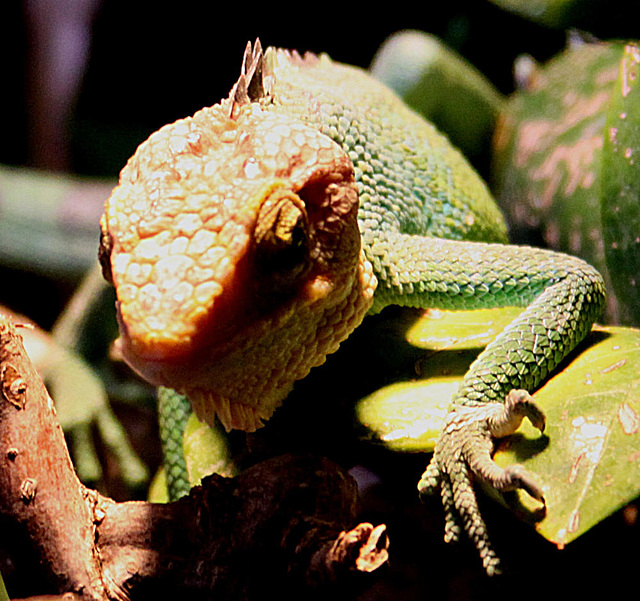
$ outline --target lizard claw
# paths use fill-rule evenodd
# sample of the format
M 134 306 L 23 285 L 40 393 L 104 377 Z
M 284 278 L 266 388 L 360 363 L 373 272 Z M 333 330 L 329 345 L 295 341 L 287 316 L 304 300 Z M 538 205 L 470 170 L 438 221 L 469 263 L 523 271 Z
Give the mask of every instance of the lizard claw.
M 526 416 L 539 431 L 544 431 L 545 422 L 543 414 L 526 391 L 513 389 L 507 396 L 504 404 L 490 403 L 471 405 L 455 405 L 450 412 L 431 461 L 424 473 L 418 486 L 421 497 L 440 491 L 445 513 L 445 542 L 457 541 L 463 528 L 479 551 L 486 572 L 490 575 L 500 573 L 499 560 L 490 543 L 485 524 L 480 513 L 473 484 L 474 478 L 479 478 L 500 492 L 521 488 L 534 498 L 544 503 L 543 490 L 521 465 L 513 465 L 503 469 L 494 462 L 491 456 L 493 449 L 493 439 L 514 434 Z

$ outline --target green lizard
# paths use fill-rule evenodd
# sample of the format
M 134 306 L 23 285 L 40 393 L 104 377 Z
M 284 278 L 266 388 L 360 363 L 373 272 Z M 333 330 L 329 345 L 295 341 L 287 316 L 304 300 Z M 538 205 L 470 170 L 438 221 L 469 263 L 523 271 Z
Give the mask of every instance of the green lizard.
M 477 358 L 460 387 L 431 461 L 419 486 L 421 493 L 440 491 L 446 514 L 445 539 L 458 539 L 461 525 L 478 548 L 487 573 L 498 572 L 498 563 L 476 503 L 472 480 L 480 478 L 499 490 L 521 488 L 543 502 L 543 488 L 518 465 L 502 470 L 491 459 L 492 437 L 511 434 L 526 416 L 542 431 L 545 419 L 528 395 L 585 336 L 604 305 L 604 287 L 599 273 L 579 259 L 544 250 L 506 245 L 505 223 L 482 181 L 445 139 L 386 88 L 360 70 L 333 62 L 327 57 L 247 46 L 240 78 L 227 99 L 160 130 L 143 143 L 121 173 L 120 183 L 106 204 L 102 224 L 101 260 L 106 277 L 116 286 L 121 350 L 126 361 L 151 383 L 186 393 L 199 419 L 213 425 L 216 416 L 227 429 L 255 430 L 269 417 L 300 378 L 322 363 L 368 314 L 390 305 L 463 309 L 512 305 L 524 310 Z

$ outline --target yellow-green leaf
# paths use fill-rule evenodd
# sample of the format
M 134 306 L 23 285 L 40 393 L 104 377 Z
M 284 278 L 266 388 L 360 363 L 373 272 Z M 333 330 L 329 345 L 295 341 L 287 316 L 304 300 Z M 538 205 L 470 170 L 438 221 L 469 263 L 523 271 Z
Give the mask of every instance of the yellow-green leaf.
M 546 514 L 542 520 L 534 522 L 536 530 L 549 540 L 561 546 L 573 540 L 603 519 L 635 498 L 640 492 L 640 330 L 612 327 L 592 332 L 589 340 L 590 345 L 564 369 L 535 394 L 535 400 L 547 415 L 547 429 L 543 437 L 528 424 L 523 426 L 520 433 L 498 448 L 495 457 L 498 464 L 521 463 L 538 478 L 545 490 Z M 540 507 L 525 494 L 517 493 L 522 504 L 532 510 Z
M 358 403 L 356 409 L 359 422 L 364 425 L 374 438 L 392 450 L 405 452 L 424 451 L 432 451 L 443 424 L 450 401 L 459 384 L 459 377 L 445 377 L 395 384 L 385 387 L 366 397 Z
M 534 394 L 534 399 L 547 415 L 547 427 L 543 436 L 526 421 L 516 434 L 498 443 L 495 459 L 501 465 L 520 463 L 535 476 L 544 489 L 547 509 L 541 517 L 541 504 L 519 491 L 507 501 L 519 516 L 530 522 L 541 535 L 559 546 L 569 543 L 640 494 L 640 330 L 618 327 L 596 328 L 566 365 Z M 478 350 L 470 351 L 442 351 L 428 354 L 421 365 L 421 374 L 425 379 L 388 386 L 365 398 L 357 406 L 357 416 L 375 439 L 394 451 L 432 451 L 452 395 Z
M 426 310 L 406 331 L 405 339 L 414 346 L 435 352 L 426 354 L 417 366 L 420 379 L 413 382 L 400 382 L 385 387 L 362 399 L 356 406 L 358 420 L 366 427 L 372 438 L 397 451 L 409 452 L 432 451 L 444 422 L 447 408 L 462 379 L 478 352 L 492 340 L 523 309 L 508 307 L 507 308 L 460 311 Z
M 199 421 L 192 412 L 188 420 L 183 437 L 183 449 L 191 486 L 199 485 L 203 477 L 216 473 L 225 476 L 235 476 L 235 468 L 232 462 L 225 435 L 218 425 L 214 429 Z
M 435 350 L 458 350 L 484 347 L 514 319 L 521 312 L 523 308 L 511 307 L 491 309 L 482 309 L 470 311 L 457 311 L 427 310 L 420 319 L 416 320 L 407 331 L 406 338 L 409 343 L 419 348 Z
M 169 496 L 166 478 L 166 472 L 164 467 L 160 467 L 155 474 L 151 481 L 147 497 L 149 502 L 158 503 L 167 503 L 170 501 Z
M 488 79 L 470 63 L 449 48 L 438 37 L 414 30 L 403 30 L 392 35 L 382 44 L 371 64 L 371 74 L 394 90 L 408 105 L 431 122 L 451 140 L 468 158 L 475 159 L 484 153 L 498 116 L 504 104 L 504 98 Z
M 619 73 L 608 107 L 602 157 L 600 199 L 604 251 L 616 296 L 620 305 L 623 323 L 640 325 L 640 302 L 638 293 L 640 284 L 640 239 L 638 235 L 640 224 L 639 200 L 640 184 L 640 46 L 636 44 L 627 44 L 620 62 Z
M 7 592 L 1 573 L 0 575 L 0 601 L 10 601 L 10 599 Z

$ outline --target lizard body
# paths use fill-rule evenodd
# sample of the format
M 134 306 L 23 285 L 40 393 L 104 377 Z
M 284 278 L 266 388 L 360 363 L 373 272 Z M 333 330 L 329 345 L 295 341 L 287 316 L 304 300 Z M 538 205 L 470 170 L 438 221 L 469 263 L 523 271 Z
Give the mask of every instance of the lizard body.
M 391 304 L 460 309 L 508 305 L 523 306 L 523 313 L 479 355 L 460 388 L 433 458 L 419 487 L 423 493 L 440 489 L 447 516 L 446 538 L 457 539 L 460 520 L 480 551 L 487 572 L 497 571 L 497 562 L 475 502 L 471 479 L 477 475 L 502 490 L 520 487 L 542 500 L 541 488 L 520 468 L 501 470 L 491 460 L 491 437 L 512 433 L 525 416 L 541 429 L 545 420 L 525 392 L 511 390 L 535 388 L 587 333 L 604 304 L 604 288 L 598 272 L 578 259 L 543 250 L 505 245 L 506 227 L 484 183 L 439 133 L 402 103 L 393 93 L 358 69 L 334 63 L 328 58 L 269 49 L 264 56 L 258 44 L 247 47 L 241 77 L 227 100 L 161 129 L 144 142 L 121 173 L 120 183 L 105 206 L 101 257 L 105 272 L 116 288 L 123 355 L 130 365 L 152 383 L 186 393 L 200 419 L 211 424 L 217 416 L 226 428 L 253 430 L 272 414 L 296 382 L 333 352 L 367 314 Z

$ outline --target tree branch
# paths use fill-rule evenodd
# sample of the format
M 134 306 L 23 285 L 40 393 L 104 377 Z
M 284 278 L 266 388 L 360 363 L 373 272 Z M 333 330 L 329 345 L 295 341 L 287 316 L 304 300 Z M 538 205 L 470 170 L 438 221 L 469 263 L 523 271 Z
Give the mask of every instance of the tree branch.
M 37 556 L 45 582 L 55 591 L 95 591 L 96 595 L 86 597 L 101 599 L 100 576 L 97 557 L 94 551 L 95 532 L 91 510 L 86 501 L 88 494 L 76 477 L 52 403 L 39 377 L 24 351 L 21 339 L 7 318 L 1 318 L 0 326 L 0 514 L 12 516 L 9 525 L 16 536 L 3 537 L 2 545 L 16 545 L 16 567 L 24 569 L 33 576 L 33 566 L 22 566 L 21 556 L 28 561 Z
M 357 491 L 354 482 L 336 465 L 322 458 L 285 456 L 260 463 L 232 480 L 213 475 L 179 502 L 164 505 L 141 502 L 118 503 L 84 487 L 76 477 L 51 400 L 22 347 L 21 339 L 9 320 L 0 318 L 0 531 L 0 546 L 8 559 L 0 567 L 10 587 L 15 586 L 17 595 L 29 595 L 71 592 L 86 600 L 105 599 L 126 600 L 146 593 L 188 594 L 190 598 L 209 598 L 214 594 L 229 599 L 263 598 L 270 587 L 282 597 L 283 588 L 331 586 L 357 586 L 388 559 L 385 527 L 361 524 L 347 532 L 355 520 Z M 35 579 L 35 566 L 41 566 Z

